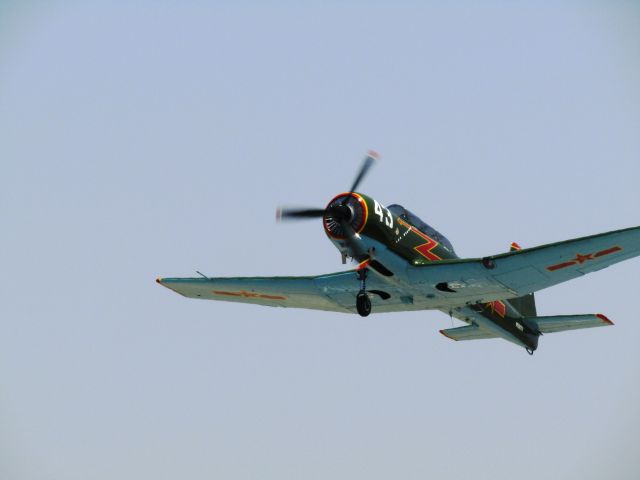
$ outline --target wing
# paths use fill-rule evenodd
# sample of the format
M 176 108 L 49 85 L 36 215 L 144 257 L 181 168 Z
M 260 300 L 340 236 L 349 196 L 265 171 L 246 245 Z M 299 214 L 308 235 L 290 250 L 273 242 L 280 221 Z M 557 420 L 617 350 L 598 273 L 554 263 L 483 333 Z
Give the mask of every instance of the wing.
M 440 261 L 407 269 L 406 289 L 380 275 L 370 275 L 367 280 L 367 288 L 372 300 L 373 312 L 391 312 L 460 306 L 470 302 L 475 303 L 519 297 L 567 281 L 627 259 L 640 255 L 640 227 L 630 228 L 507 253 L 483 259 Z M 187 297 L 229 301 L 271 306 L 303 308 L 344 312 L 355 312 L 355 300 L 359 287 L 355 270 L 310 277 L 248 277 L 226 278 L 159 278 L 159 283 Z
M 633 257 L 640 255 L 640 226 L 507 253 L 481 259 L 457 260 L 432 263 L 410 269 L 409 277 L 418 286 L 423 286 L 424 290 L 437 289 L 438 284 L 445 283 L 452 293 L 436 293 L 441 297 L 445 297 L 453 302 L 478 301 L 487 301 L 519 297 L 581 276 Z
M 218 278 L 157 278 L 158 283 L 186 297 L 246 303 L 276 307 L 300 308 L 351 313 L 355 312 L 356 296 L 359 290 L 359 283 L 356 272 L 349 271 L 317 276 L 301 277 L 252 277 Z M 367 281 L 367 289 L 370 295 L 374 312 L 404 311 L 418 308 L 408 301 L 406 295 L 395 287 L 374 276 L 370 276 Z

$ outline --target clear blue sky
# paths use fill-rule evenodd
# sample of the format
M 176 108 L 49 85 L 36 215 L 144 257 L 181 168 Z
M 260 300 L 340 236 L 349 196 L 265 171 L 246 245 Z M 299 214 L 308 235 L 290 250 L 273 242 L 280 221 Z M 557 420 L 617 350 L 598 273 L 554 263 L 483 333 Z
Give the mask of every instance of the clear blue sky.
M 637 479 L 640 471 L 640 348 L 640 258 L 537 294 L 539 314 L 606 313 L 616 327 L 544 336 L 534 357 L 504 341 L 452 342 L 437 333 L 452 322 L 439 312 L 356 316 L 188 300 L 156 285 L 155 276 L 192 276 L 196 268 L 212 276 L 317 274 L 343 269 L 319 222 L 276 225 L 273 214 L 278 203 L 321 206 L 349 185 L 367 148 L 378 150 L 383 157 L 361 188 L 384 204 L 403 203 L 448 236 L 462 257 L 504 252 L 512 241 L 529 246 L 640 224 L 640 8 L 636 2 L 482 2 L 443 6 L 442 2 L 264 3 L 165 2 L 4 2 L 0 10 L 0 418 L 0 478 L 16 480 L 199 479 L 513 479 Z

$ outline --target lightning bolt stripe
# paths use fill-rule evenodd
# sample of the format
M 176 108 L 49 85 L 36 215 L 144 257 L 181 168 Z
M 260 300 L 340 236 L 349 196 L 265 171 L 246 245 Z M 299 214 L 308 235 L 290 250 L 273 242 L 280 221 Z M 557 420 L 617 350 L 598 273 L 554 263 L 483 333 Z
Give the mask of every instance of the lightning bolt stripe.
M 401 225 L 408 228 L 424 240 L 427 242 L 413 248 L 424 257 L 432 261 L 441 260 L 443 259 L 436 254 L 432 251 L 440 244 L 413 226 L 398 217 L 397 222 Z

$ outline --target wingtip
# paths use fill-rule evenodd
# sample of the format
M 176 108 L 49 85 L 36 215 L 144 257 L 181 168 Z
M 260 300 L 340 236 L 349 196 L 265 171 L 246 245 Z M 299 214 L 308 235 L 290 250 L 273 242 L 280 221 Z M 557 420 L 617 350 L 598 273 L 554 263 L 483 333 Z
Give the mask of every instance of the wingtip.
M 367 151 L 368 156 L 376 160 L 379 160 L 380 156 L 379 153 L 371 149 Z
M 604 323 L 610 325 L 614 325 L 614 323 L 607 317 L 603 314 L 596 314 L 597 317 L 601 319 Z
M 446 330 L 442 329 L 444 330 L 439 330 L 440 333 L 447 338 L 451 339 L 452 340 L 456 341 L 458 340 L 454 338 L 448 335 L 447 336 Z

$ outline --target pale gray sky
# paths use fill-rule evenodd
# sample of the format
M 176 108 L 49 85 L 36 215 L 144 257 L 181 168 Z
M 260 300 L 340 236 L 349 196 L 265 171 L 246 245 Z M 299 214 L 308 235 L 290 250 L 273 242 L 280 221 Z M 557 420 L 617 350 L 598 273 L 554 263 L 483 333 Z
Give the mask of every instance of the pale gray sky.
M 385 204 L 402 203 L 448 236 L 462 257 L 505 252 L 512 241 L 529 246 L 640 224 L 640 8 L 636 2 L 562 2 L 553 7 L 534 2 L 391 3 L 205 2 L 6 2 L 0 9 L 0 266 L 0 477 L 15 480 L 84 479 L 354 479 L 460 479 L 637 479 L 640 471 L 640 371 L 639 258 L 537 294 L 539 314 L 606 313 L 616 327 L 544 336 L 534 357 L 504 341 L 453 342 L 437 333 L 452 322 L 439 312 L 357 316 L 188 300 L 156 285 L 155 276 L 192 276 L 196 268 L 212 276 L 317 274 L 341 270 L 339 255 L 316 222 L 277 225 L 273 214 L 278 203 L 320 206 L 349 186 L 367 148 L 378 150 L 383 157 L 360 189 Z

